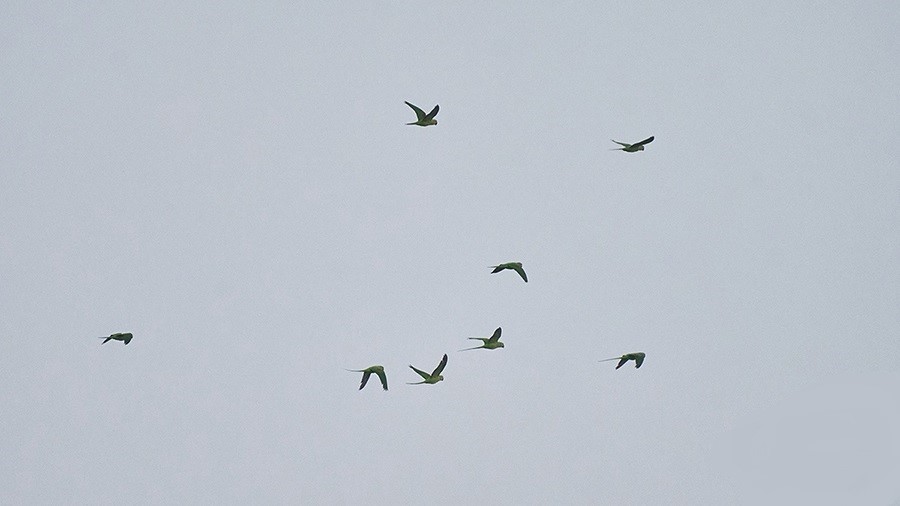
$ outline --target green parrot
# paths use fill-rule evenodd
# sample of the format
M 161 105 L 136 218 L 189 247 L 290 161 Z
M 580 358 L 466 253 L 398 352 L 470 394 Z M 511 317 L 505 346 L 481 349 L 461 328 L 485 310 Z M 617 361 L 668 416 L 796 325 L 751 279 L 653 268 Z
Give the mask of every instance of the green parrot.
M 476 340 L 481 340 L 484 344 L 481 346 L 459 350 L 460 351 L 465 351 L 479 349 L 488 349 L 492 350 L 497 348 L 501 348 L 505 347 L 504 343 L 499 340 L 502 331 L 499 326 L 494 332 L 491 337 L 487 338 L 475 337 L 470 337 L 467 339 Z
M 635 368 L 640 368 L 645 358 L 645 352 L 637 352 L 625 354 L 621 356 L 602 360 L 599 362 L 615 360 L 620 360 L 615 369 L 622 367 L 627 361 L 631 360 L 635 360 Z
M 429 374 L 410 365 L 408 366 L 412 369 L 425 380 L 417 383 L 406 383 L 411 385 L 422 384 L 434 384 L 445 379 L 441 374 L 447 363 L 448 357 L 445 353 L 441 361 L 431 374 Z
M 622 150 L 626 152 L 633 152 L 645 150 L 644 145 L 648 144 L 654 140 L 654 136 L 650 137 L 637 143 L 631 144 L 623 143 L 618 141 L 612 140 L 614 142 L 624 147 L 619 148 L 614 148 L 610 150 Z
M 426 126 L 435 125 L 439 122 L 434 118 L 439 110 L 439 105 L 436 105 L 431 112 L 426 115 L 422 109 L 408 102 L 404 103 L 414 110 L 417 116 L 417 121 L 406 124 L 409 125 Z
M 123 341 L 125 345 L 129 344 L 133 337 L 132 333 L 115 333 L 107 337 L 99 337 L 105 340 L 100 344 L 104 344 L 111 340 Z
M 379 378 L 382 384 L 383 390 L 388 391 L 388 385 L 386 375 L 383 366 L 379 365 L 374 365 L 362 370 L 346 370 L 352 372 L 362 372 L 363 374 L 359 390 L 363 390 L 372 373 L 376 374 Z
M 506 269 L 511 269 L 516 271 L 522 278 L 527 284 L 528 281 L 527 276 L 522 266 L 522 262 L 509 262 L 494 266 L 490 266 L 490 268 L 495 269 L 491 273 L 496 273 Z

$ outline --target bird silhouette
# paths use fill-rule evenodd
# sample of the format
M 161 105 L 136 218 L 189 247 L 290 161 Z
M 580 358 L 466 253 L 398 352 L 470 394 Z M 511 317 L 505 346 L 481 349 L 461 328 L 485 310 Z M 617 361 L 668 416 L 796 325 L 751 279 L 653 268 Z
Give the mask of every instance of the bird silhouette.
M 479 349 L 488 349 L 492 350 L 497 348 L 501 348 L 505 347 L 504 343 L 499 340 L 502 330 L 499 326 L 494 332 L 491 337 L 487 338 L 475 337 L 470 337 L 467 339 L 476 340 L 481 340 L 484 345 L 471 348 L 467 348 L 459 351 L 465 351 Z
M 359 390 L 363 389 L 367 383 L 372 373 L 378 376 L 382 384 L 383 390 L 387 391 L 388 387 L 387 378 L 383 366 L 379 365 L 374 365 L 362 370 L 346 370 L 352 372 L 362 372 L 363 374 Z
M 645 358 L 645 352 L 637 352 L 625 354 L 619 357 L 615 357 L 607 359 L 601 360 L 599 362 L 615 360 L 620 360 L 615 369 L 621 368 L 624 364 L 630 360 L 635 360 L 635 368 L 640 368 Z
M 108 336 L 98 337 L 105 340 L 101 344 L 101 345 L 111 340 L 123 341 L 125 345 L 129 344 L 133 337 L 132 333 L 115 333 Z
M 633 144 L 622 143 L 618 141 L 612 140 L 614 142 L 624 147 L 619 148 L 614 148 L 610 150 L 622 150 L 626 152 L 633 152 L 640 151 L 644 150 L 644 145 L 648 144 L 654 140 L 654 135 L 644 140 Z
M 492 274 L 499 272 L 506 269 L 510 269 L 513 270 L 519 274 L 523 280 L 527 283 L 528 279 L 521 262 L 509 262 L 489 267 L 493 269 Z
M 434 118 L 437 114 L 439 110 L 439 105 L 437 105 L 426 115 L 423 110 L 416 106 L 408 102 L 404 103 L 414 110 L 417 116 L 417 121 L 406 124 L 409 125 L 426 126 L 435 125 L 439 122 Z
M 412 385 L 421 384 L 434 384 L 445 379 L 441 374 L 446 365 L 448 360 L 448 356 L 445 353 L 441 361 L 431 374 L 430 374 L 418 369 L 411 365 L 408 366 L 425 380 L 417 383 L 407 383 Z

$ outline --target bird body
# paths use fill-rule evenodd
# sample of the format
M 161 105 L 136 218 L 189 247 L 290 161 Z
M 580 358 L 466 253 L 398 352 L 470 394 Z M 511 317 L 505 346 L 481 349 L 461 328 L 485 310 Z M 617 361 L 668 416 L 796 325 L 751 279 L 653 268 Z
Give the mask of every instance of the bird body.
M 424 381 L 413 383 L 407 383 L 410 384 L 434 384 L 445 379 L 441 374 L 446 365 L 448 360 L 448 356 L 445 353 L 441 361 L 431 374 L 416 368 L 410 364 L 409 367 L 422 377 Z
M 406 124 L 409 125 L 426 126 L 437 125 L 437 120 L 433 118 L 435 117 L 439 110 L 439 105 L 437 105 L 426 115 L 423 110 L 416 106 L 408 102 L 404 103 L 413 109 L 417 116 L 417 121 Z
M 108 336 L 103 336 L 98 338 L 105 340 L 101 344 L 101 345 L 111 340 L 123 341 L 125 345 L 129 344 L 133 337 L 132 333 L 115 333 Z
M 351 372 L 362 372 L 363 374 L 359 390 L 363 389 L 367 383 L 372 373 L 375 374 L 379 377 L 384 391 L 388 391 L 388 385 L 386 375 L 383 366 L 379 365 L 374 365 L 362 370 L 347 370 Z
M 645 358 L 645 352 L 636 352 L 632 353 L 625 354 L 619 357 L 615 357 L 607 359 L 601 360 L 599 362 L 615 360 L 620 360 L 615 369 L 621 368 L 624 364 L 630 360 L 635 360 L 635 368 L 640 368 Z
M 518 273 L 523 280 L 527 283 L 528 279 L 521 262 L 507 262 L 509 263 L 504 263 L 494 266 L 489 266 L 493 269 L 491 273 L 493 274 L 499 272 L 503 270 L 509 269 L 513 270 Z
M 654 140 L 654 135 L 644 140 L 633 144 L 623 143 L 618 141 L 612 140 L 614 142 L 624 147 L 619 148 L 614 148 L 611 150 L 622 150 L 626 152 L 633 152 L 645 150 L 644 145 L 648 144 Z
M 487 338 L 475 337 L 470 337 L 467 339 L 476 340 L 481 340 L 484 344 L 481 346 L 459 350 L 460 351 L 465 351 L 477 349 L 491 349 L 501 348 L 505 347 L 504 343 L 499 340 L 502 330 L 499 326 L 494 332 L 491 337 Z

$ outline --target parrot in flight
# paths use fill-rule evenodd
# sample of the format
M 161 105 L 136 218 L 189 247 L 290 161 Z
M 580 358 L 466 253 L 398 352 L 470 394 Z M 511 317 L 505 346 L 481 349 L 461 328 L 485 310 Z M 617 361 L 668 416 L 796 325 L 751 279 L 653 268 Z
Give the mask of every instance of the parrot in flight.
M 497 348 L 501 348 L 505 347 L 504 343 L 499 340 L 502 331 L 499 326 L 494 332 L 491 337 L 487 338 L 475 337 L 470 337 L 467 339 L 476 340 L 481 340 L 484 345 L 471 348 L 464 349 L 458 351 L 465 351 L 479 349 L 488 349 L 492 350 Z
M 501 271 L 507 269 L 513 270 L 519 274 L 526 283 L 528 282 L 528 279 L 521 262 L 509 262 L 494 266 L 490 266 L 490 268 L 495 269 L 491 273 L 493 274 Z
M 406 124 L 409 125 L 415 125 L 424 127 L 426 126 L 435 125 L 439 122 L 434 118 L 437 114 L 439 110 L 439 105 L 437 105 L 426 115 L 423 110 L 416 106 L 408 102 L 404 103 L 414 110 L 417 116 L 417 121 Z
M 133 333 L 115 333 L 108 336 L 103 336 L 99 338 L 105 340 L 100 344 L 104 344 L 111 340 L 123 341 L 125 345 L 129 344 L 133 337 Z
M 347 370 L 351 372 L 362 372 L 363 374 L 361 383 L 359 389 L 360 391 L 364 388 L 372 374 L 376 374 L 379 378 L 382 384 L 383 390 L 387 391 L 388 387 L 387 378 L 383 366 L 379 365 L 374 365 L 362 370 Z
M 619 148 L 614 148 L 610 150 L 622 150 L 626 152 L 633 152 L 645 150 L 644 145 L 648 144 L 654 140 L 654 135 L 644 140 L 633 144 L 622 143 L 618 141 L 612 140 L 614 142 L 624 147 Z
M 412 385 L 421 384 L 434 384 L 445 379 L 441 374 L 446 365 L 448 360 L 448 356 L 445 353 L 441 361 L 431 374 L 430 374 L 418 369 L 411 365 L 408 366 L 425 380 L 417 383 L 407 383 Z
M 601 360 L 599 362 L 615 360 L 620 360 L 615 369 L 621 368 L 624 364 L 630 360 L 635 360 L 635 368 L 640 368 L 645 358 L 645 352 L 637 352 L 625 354 L 619 357 L 615 357 L 607 359 Z

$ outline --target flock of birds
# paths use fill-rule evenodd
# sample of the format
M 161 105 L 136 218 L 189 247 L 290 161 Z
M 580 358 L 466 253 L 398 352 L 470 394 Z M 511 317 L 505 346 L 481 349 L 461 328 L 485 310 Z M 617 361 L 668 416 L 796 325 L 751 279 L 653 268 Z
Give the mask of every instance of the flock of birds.
M 422 381 L 407 384 L 415 385 L 422 384 L 434 384 L 444 380 L 442 373 L 448 362 L 448 355 L 444 354 L 440 362 L 430 374 L 409 364 L 409 367 L 421 377 Z M 378 376 L 384 391 L 388 390 L 387 375 L 382 365 L 373 365 L 364 369 L 355 370 L 347 369 L 349 372 L 363 373 L 359 391 L 365 387 L 372 374 Z M 425 127 L 438 124 L 435 118 L 439 111 L 438 104 L 427 114 L 420 108 L 409 102 L 404 102 L 416 113 L 417 120 L 406 124 Z M 490 337 L 471 337 L 467 339 L 482 341 L 482 345 L 470 348 L 466 348 L 458 351 L 466 351 L 480 349 L 494 350 L 506 346 L 500 340 L 502 330 L 499 326 Z M 634 352 L 602 360 L 600 362 L 615 360 L 619 361 L 615 369 L 618 369 L 633 359 L 636 368 L 640 368 L 645 358 L 645 352 Z M 505 270 L 514 270 L 527 284 L 528 278 L 521 262 L 507 262 L 491 267 L 491 275 Z M 632 144 L 611 140 L 622 147 L 611 149 L 620 150 L 631 153 L 645 150 L 645 145 L 655 140 L 652 136 L 639 142 Z M 101 337 L 103 345 L 110 340 L 121 341 L 127 346 L 133 338 L 133 333 L 116 333 Z

